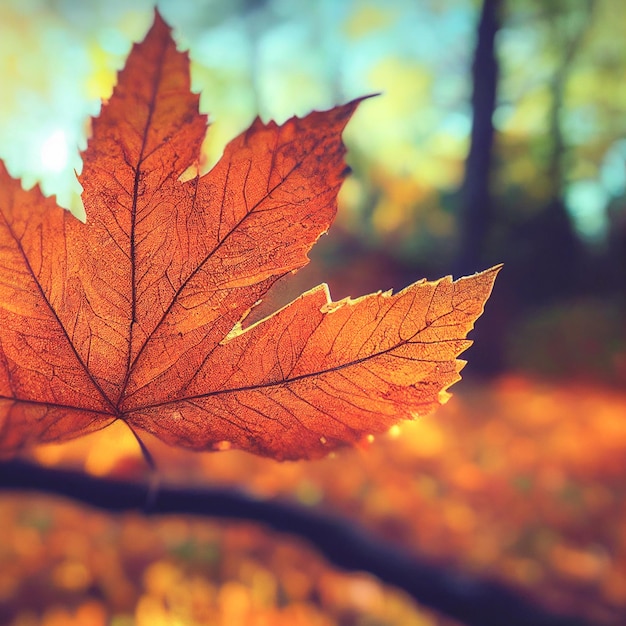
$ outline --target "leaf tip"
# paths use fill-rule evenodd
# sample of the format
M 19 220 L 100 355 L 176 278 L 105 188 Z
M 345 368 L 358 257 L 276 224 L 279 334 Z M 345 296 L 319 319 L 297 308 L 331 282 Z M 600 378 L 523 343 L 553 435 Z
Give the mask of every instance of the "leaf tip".
M 481 272 L 477 272 L 476 275 L 481 275 L 490 278 L 493 284 L 494 280 L 503 268 L 505 264 L 499 263 Z
M 452 395 L 453 394 L 446 389 L 442 389 L 438 394 L 438 401 L 440 405 L 444 405 L 451 399 Z
M 152 29 L 165 29 L 171 32 L 171 28 L 168 24 L 164 19 L 159 10 L 155 5 L 154 12 L 154 17 L 153 22 Z

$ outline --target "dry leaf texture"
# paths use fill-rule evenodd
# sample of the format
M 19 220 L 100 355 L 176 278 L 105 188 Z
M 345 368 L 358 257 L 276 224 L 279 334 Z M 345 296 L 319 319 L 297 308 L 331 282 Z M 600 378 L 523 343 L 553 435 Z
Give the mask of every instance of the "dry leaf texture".
M 197 163 L 207 121 L 198 111 L 198 96 L 190 92 L 188 55 L 177 51 L 169 29 L 158 15 L 144 42 L 134 46 L 113 95 L 94 123 L 80 178 L 87 218 L 85 224 L 34 189 L 25 192 L 0 163 L 0 450 L 6 453 L 34 443 L 69 439 L 103 427 L 118 419 L 150 432 L 169 443 L 197 449 L 214 449 L 222 440 L 240 448 L 281 459 L 320 456 L 339 445 L 356 441 L 366 434 L 384 431 L 396 421 L 427 413 L 443 399 L 464 363 L 455 358 L 471 343 L 465 339 L 490 292 L 498 268 L 457 281 L 418 282 L 395 295 L 384 293 L 333 303 L 324 285 L 308 292 L 277 313 L 242 331 L 241 322 L 276 280 L 308 263 L 308 251 L 335 218 L 337 192 L 347 172 L 341 134 L 359 101 L 278 124 L 257 121 L 228 145 L 222 158 L 209 174 L 182 182 L 181 176 Z

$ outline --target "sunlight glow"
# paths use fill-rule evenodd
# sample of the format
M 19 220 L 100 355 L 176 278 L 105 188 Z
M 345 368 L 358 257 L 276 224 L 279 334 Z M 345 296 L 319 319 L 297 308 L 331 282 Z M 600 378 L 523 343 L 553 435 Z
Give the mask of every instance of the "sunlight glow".
M 68 151 L 66 134 L 63 130 L 59 129 L 51 134 L 44 142 L 40 151 L 41 165 L 45 170 L 53 172 L 60 172 L 66 167 L 68 160 Z
M 394 439 L 399 437 L 401 433 L 401 429 L 399 425 L 395 424 L 391 426 L 388 432 L 389 436 Z

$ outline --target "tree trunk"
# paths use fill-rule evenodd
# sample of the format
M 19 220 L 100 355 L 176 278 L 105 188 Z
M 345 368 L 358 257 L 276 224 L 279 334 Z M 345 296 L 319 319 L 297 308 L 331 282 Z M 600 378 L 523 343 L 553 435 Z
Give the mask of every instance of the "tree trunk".
M 459 244 L 453 271 L 456 276 L 465 275 L 478 271 L 484 263 L 483 254 L 484 244 L 490 221 L 492 204 L 490 189 L 490 176 L 494 135 L 493 118 L 496 102 L 496 96 L 499 68 L 495 47 L 495 37 L 500 25 L 499 14 L 501 7 L 501 0 L 484 0 L 477 31 L 477 40 L 472 70 L 473 91 L 471 100 L 473 113 L 470 146 L 466 162 L 465 175 L 460 191 L 459 222 Z

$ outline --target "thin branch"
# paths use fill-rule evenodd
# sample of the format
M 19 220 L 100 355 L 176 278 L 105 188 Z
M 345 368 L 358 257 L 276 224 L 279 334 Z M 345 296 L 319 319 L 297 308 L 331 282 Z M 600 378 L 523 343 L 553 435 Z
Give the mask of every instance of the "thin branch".
M 227 518 L 260 523 L 276 531 L 288 533 L 308 541 L 331 563 L 345 570 L 370 572 L 384 582 L 405 591 L 420 604 L 472 626 L 586 626 L 587 622 L 575 617 L 557 615 L 537 606 L 517 592 L 498 583 L 465 576 L 428 562 L 395 545 L 378 539 L 355 526 L 353 522 L 293 504 L 276 500 L 260 500 L 233 490 L 220 488 L 198 489 L 162 487 L 155 493 L 149 485 L 96 478 L 72 471 L 46 468 L 20 461 L 0 461 L 0 490 L 19 491 L 36 491 L 64 496 L 111 513 L 140 511 L 147 515 L 195 515 L 208 518 Z

